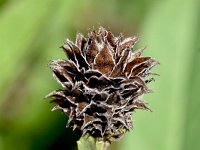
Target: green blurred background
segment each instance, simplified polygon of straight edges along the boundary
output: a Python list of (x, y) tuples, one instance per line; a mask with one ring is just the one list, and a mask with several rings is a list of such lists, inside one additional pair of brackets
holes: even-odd
[(137, 48), (147, 45), (147, 50), (143, 55), (149, 55), (160, 61), (161, 65), (152, 70), (162, 75), (149, 85), (154, 89), (155, 93), (151, 94), (145, 95), (144, 99), (148, 101), (149, 105), (152, 109), (153, 113), (138, 110), (133, 115), (135, 122), (135, 126), (133, 130), (126, 134), (122, 140), (113, 144), (111, 150), (200, 150), (200, 144), (200, 101), (199, 95), (200, 75), (200, 0), (105, 0), (15, 0), (0, 0), (0, 150), (53, 150), (57, 149), (62, 150), (71, 150), (76, 149), (76, 142), (81, 134), (77, 131), (73, 132), (72, 129), (65, 129), (67, 118), (61, 111), (52, 112), (50, 111), (53, 106), (48, 100), (42, 100), (44, 96), (51, 91), (60, 87), (52, 77), (52, 73), (48, 67), (49, 61), (53, 59), (66, 58), (60, 47), (66, 37), (74, 41), (76, 32), (81, 32), (86, 35), (89, 28), (101, 26), (108, 27), (117, 35), (121, 32), (125, 32), (126, 36), (135, 35), (140, 37), (140, 41)]

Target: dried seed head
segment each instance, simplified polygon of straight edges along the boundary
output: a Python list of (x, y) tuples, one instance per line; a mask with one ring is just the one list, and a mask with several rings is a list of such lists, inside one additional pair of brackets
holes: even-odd
[(131, 115), (135, 109), (139, 109), (150, 110), (143, 101), (139, 99), (140, 96), (151, 91), (151, 90), (147, 88), (146, 83), (151, 82), (153, 78), (149, 79), (146, 79), (147, 76), (152, 75), (149, 70), (154, 66), (160, 63), (150, 57), (142, 57), (141, 55), (144, 49), (141, 49), (134, 52), (131, 51), (138, 40), (138, 37), (132, 37), (126, 38), (122, 35), (115, 37), (113, 34), (102, 27), (100, 27), (98, 31), (93, 30), (88, 33), (88, 37), (86, 38), (80, 33), (77, 34), (75, 44), (67, 39), (62, 47), (64, 51), (68, 56), (68, 60), (55, 60), (51, 62), (50, 67), (56, 80), (65, 88), (62, 90), (57, 90), (47, 95), (46, 97), (53, 97), (52, 103), (57, 105), (51, 110), (62, 110), (69, 118), (67, 125), (82, 130), (83, 135), (88, 133), (95, 137), (99, 137), (107, 141), (117, 140), (123, 136), (125, 132), (129, 130), (133, 125)]

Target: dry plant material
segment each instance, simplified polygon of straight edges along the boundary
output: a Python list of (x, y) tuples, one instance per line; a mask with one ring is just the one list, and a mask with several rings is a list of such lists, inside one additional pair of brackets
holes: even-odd
[(114, 141), (120, 139), (125, 133), (127, 131), (133, 127), (133, 122), (131, 117), (132, 113), (135, 109), (151, 110), (146, 105), (146, 103), (139, 98), (144, 94), (152, 91), (145, 85), (153, 80), (153, 78), (146, 79), (147, 76), (155, 74), (150, 73), (150, 69), (160, 63), (150, 57), (145, 57), (141, 56), (144, 49), (142, 49), (132, 52), (134, 46), (139, 39), (136, 37), (131, 37), (125, 38), (123, 34), (121, 34), (116, 38), (110, 31), (100, 27), (97, 31), (93, 30), (88, 32), (88, 37), (86, 38), (80, 33), (77, 34), (75, 43), (67, 39), (62, 48), (68, 57), (68, 60), (54, 60), (50, 63), (50, 67), (56, 80), (63, 86), (63, 89), (54, 91), (45, 97), (53, 97), (52, 103), (57, 105), (51, 110), (62, 110), (69, 118), (67, 126), (80, 129), (83, 135), (88, 134), (100, 138), (105, 141)]

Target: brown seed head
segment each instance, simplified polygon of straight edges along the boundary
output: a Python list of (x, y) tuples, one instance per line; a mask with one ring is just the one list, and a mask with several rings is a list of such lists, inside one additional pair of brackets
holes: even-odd
[(123, 136), (125, 132), (129, 130), (133, 125), (131, 115), (135, 109), (139, 109), (150, 110), (139, 97), (146, 93), (150, 92), (151, 90), (147, 88), (146, 83), (150, 82), (153, 78), (149, 80), (145, 78), (151, 74), (150, 69), (160, 63), (150, 57), (142, 57), (141, 55), (144, 49), (142, 49), (132, 52), (133, 47), (139, 39), (136, 37), (130, 37), (126, 38), (122, 35), (115, 37), (113, 34), (102, 27), (100, 27), (98, 31), (93, 30), (88, 33), (88, 37), (86, 38), (80, 33), (77, 34), (75, 43), (74, 43), (67, 39), (62, 47), (64, 51), (68, 56), (68, 60), (55, 60), (51, 62), (50, 66), (57, 81), (63, 86), (63, 90), (56, 90), (46, 96), (47, 97), (53, 97), (52, 103), (57, 105), (51, 110), (62, 110), (69, 118), (67, 125), (82, 130), (83, 135), (87, 133), (95, 137), (99, 137), (107, 141), (117, 140)]

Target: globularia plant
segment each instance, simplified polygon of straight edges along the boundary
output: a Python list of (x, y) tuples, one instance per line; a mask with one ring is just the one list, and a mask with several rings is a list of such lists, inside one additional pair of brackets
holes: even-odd
[[(69, 117), (67, 126), (80, 129), (82, 133), (83, 138), (87, 136), (84, 140), (89, 140), (89, 136), (94, 138), (96, 142), (109, 143), (113, 141), (118, 140), (128, 131), (133, 127), (132, 114), (135, 109), (140, 109), (149, 110), (145, 103), (139, 98), (144, 94), (152, 91), (146, 86), (146, 83), (151, 82), (153, 78), (148, 77), (154, 73), (150, 73), (150, 69), (160, 63), (150, 57), (145, 57), (141, 56), (144, 49), (142, 49), (132, 52), (134, 46), (138, 40), (136, 36), (125, 38), (123, 34), (121, 34), (116, 38), (113, 34), (102, 27), (100, 27), (97, 31), (93, 30), (88, 32), (88, 37), (85, 38), (81, 33), (77, 33), (76, 39), (75, 43), (67, 39), (62, 47), (64, 51), (68, 56), (68, 60), (53, 60), (50, 64), (53, 74), (56, 79), (63, 87), (63, 89), (54, 91), (45, 97), (53, 97), (52, 103), (57, 105), (51, 110), (61, 110)], [(81, 145), (80, 139), (79, 143), (79, 147), (81, 150)]]

